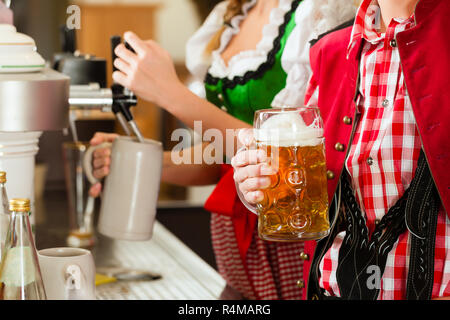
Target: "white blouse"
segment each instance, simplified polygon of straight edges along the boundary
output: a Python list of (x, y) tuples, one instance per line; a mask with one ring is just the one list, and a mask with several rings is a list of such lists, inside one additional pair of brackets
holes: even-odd
[[(278, 6), (272, 10), (268, 23), (264, 26), (261, 39), (254, 50), (242, 51), (231, 58), (227, 66), (223, 60), (221, 55), (228, 45), (234, 35), (240, 32), (240, 23), (247, 17), (248, 13), (259, 0), (250, 0), (243, 5), (242, 13), (232, 18), (230, 26), (227, 25), (221, 37), (219, 48), (208, 55), (204, 52), (212, 37), (217, 34), (224, 25), (224, 17), (228, 4), (227, 0), (218, 4), (212, 11), (199, 30), (191, 37), (186, 46), (186, 66), (194, 77), (203, 80), (208, 71), (214, 77), (232, 79), (237, 76), (242, 76), (249, 71), (255, 71), (268, 59), (268, 55), (273, 47), (273, 43), (279, 32), (279, 27), (284, 21), (285, 14), (291, 9), (293, 0), (279, 0)], [(282, 67), (287, 74), (287, 80), (285, 88), (278, 93), (272, 103), (272, 107), (303, 105), (305, 92), (311, 73), (309, 57), (310, 45), (309, 41), (316, 38), (321, 34), (334, 28), (340, 24), (353, 18), (357, 8), (351, 0), (303, 0), (296, 10), (295, 15), (296, 26), (289, 36), (281, 58)]]

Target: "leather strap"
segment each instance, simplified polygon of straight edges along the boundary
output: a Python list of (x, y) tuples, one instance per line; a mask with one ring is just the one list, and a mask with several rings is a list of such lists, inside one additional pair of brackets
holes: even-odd
[(381, 277), (384, 271), (388, 254), (400, 235), (408, 228), (411, 232), (410, 263), (407, 284), (406, 299), (431, 299), (434, 271), (434, 252), (437, 217), (439, 210), (440, 200), (423, 150), (419, 158), (415, 176), (409, 188), (402, 197), (388, 212), (376, 227), (370, 239), (365, 221), (347, 178), (343, 175), (340, 182), (342, 186), (344, 209), (340, 211), (339, 221), (331, 231), (329, 236), (318, 243), (311, 267), (308, 289), (308, 297), (325, 298), (318, 282), (319, 277), (318, 266), (324, 254), (331, 246), (337, 234), (342, 230), (346, 230), (346, 235), (340, 249), (337, 271), (337, 279), (342, 299), (357, 299), (374, 300), (378, 298), (380, 288), (368, 287), (368, 281), (371, 274), (367, 268), (371, 266), (378, 266)]
[(340, 249), (337, 269), (336, 274), (340, 290), (341, 296), (347, 299), (370, 300), (376, 300), (379, 294), (380, 288), (369, 283), (369, 279), (373, 274), (370, 270), (376, 267), (380, 277), (384, 272), (385, 267), (388, 255), (398, 238), (406, 229), (404, 217), (408, 192), (391, 208), (376, 227), (370, 239), (365, 219), (358, 205), (349, 182), (344, 178), (342, 182), (344, 193), (344, 204), (347, 210), (347, 223), (346, 234)]
[(425, 156), (422, 152), (415, 178), (415, 183), (410, 186), (410, 196), (407, 201), (405, 218), (407, 227), (411, 233), (411, 241), (410, 260), (407, 285), (407, 294), (406, 298), (409, 300), (416, 300), (431, 299), (433, 286), (434, 274), (434, 264), (435, 244), (437, 221), (440, 205), (440, 198), (428, 165), (421, 165), (420, 161), (426, 164)]

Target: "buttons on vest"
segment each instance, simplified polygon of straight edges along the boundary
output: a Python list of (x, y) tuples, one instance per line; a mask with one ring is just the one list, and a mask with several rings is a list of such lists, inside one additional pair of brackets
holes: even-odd
[(342, 121), (343, 121), (343, 123), (347, 125), (351, 125), (352, 123), (352, 118), (351, 118), (347, 116), (345, 116)]
[(298, 280), (297, 283), (297, 287), (301, 289), (303, 289), (305, 286), (305, 284), (303, 280)]
[(335, 177), (335, 175), (332, 171), (328, 170), (327, 173), (327, 179), (330, 180), (334, 179)]
[(389, 100), (388, 99), (384, 99), (382, 102), (382, 106), (384, 107), (388, 107), (389, 105)]
[[(218, 93), (217, 96), (218, 100), (222, 103), (224, 103), (224, 97), (222, 93)], [(226, 112), (228, 112), (228, 110), (226, 106), (224, 105), (223, 105), (219, 108), (222, 110)]]
[(337, 151), (341, 152), (345, 151), (345, 149), (344, 145), (340, 143), (336, 143), (335, 148)]
[(367, 160), (367, 164), (370, 166), (372, 166), (374, 162), (373, 158), (369, 157)]
[(303, 252), (301, 252), (300, 255), (300, 259), (304, 261), (308, 261), (310, 257), (309, 256), (307, 253)]
[(390, 42), (390, 46), (393, 48), (397, 47), (397, 43), (395, 39), (392, 39)]

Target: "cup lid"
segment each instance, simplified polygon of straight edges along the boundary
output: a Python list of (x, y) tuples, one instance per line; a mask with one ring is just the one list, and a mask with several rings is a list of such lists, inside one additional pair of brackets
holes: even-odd
[(18, 33), (15, 26), (7, 24), (0, 24), (0, 73), (13, 73), (34, 72), (42, 70), (45, 66), (45, 60), (38, 54), (35, 42), (32, 38), (22, 33)]

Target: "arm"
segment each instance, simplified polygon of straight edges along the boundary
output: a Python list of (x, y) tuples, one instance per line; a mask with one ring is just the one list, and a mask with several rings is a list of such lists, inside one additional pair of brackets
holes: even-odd
[[(168, 183), (183, 186), (198, 186), (215, 184), (220, 180), (221, 169), (220, 165), (214, 164), (210, 165), (203, 163), (195, 165), (193, 160), (185, 164), (176, 164), (173, 160), (173, 154), (170, 150), (164, 153), (162, 181)], [(182, 153), (188, 152), (193, 157), (197, 149), (203, 150), (203, 148), (208, 144), (200, 144), (183, 151)]]
[[(112, 75), (115, 81), (128, 88), (141, 98), (154, 103), (168, 111), (188, 126), (194, 130), (194, 121), (202, 121), (199, 134), (203, 134), (208, 129), (218, 129), (223, 137), (227, 137), (227, 130), (234, 130), (251, 126), (246, 123), (237, 119), (218, 108), (214, 105), (192, 93), (178, 78), (171, 58), (168, 52), (163, 49), (153, 41), (142, 41), (133, 33), (127, 32), (124, 39), (135, 49), (136, 54), (126, 49), (124, 45), (120, 45), (116, 49), (117, 58), (113, 64), (119, 69)], [(233, 150), (226, 155), (232, 157), (239, 146)], [(223, 150), (227, 150), (226, 146), (227, 140), (223, 139)], [(233, 142), (235, 146), (239, 141), (234, 137)]]
[[(178, 164), (173, 161), (174, 157), (172, 151), (165, 152), (163, 156), (163, 164), (162, 181), (169, 183), (183, 186), (194, 185), (198, 186), (203, 185), (211, 185), (219, 182), (221, 170), (220, 165), (213, 164), (209, 165), (203, 162), (198, 164), (194, 164), (194, 155), (196, 150), (202, 151), (208, 144), (200, 144), (184, 150), (180, 153), (187, 153), (191, 155), (191, 159), (187, 159), (186, 164)], [(111, 151), (108, 147), (103, 149), (99, 149), (94, 152), (93, 159), (94, 176), (98, 179), (103, 179), (109, 174), (111, 161)], [(96, 133), (91, 141), (91, 145), (98, 145), (104, 142), (112, 142), (119, 136), (116, 134)], [(91, 187), (90, 191), (90, 195), (94, 197), (99, 197), (103, 186), (99, 183)]]

